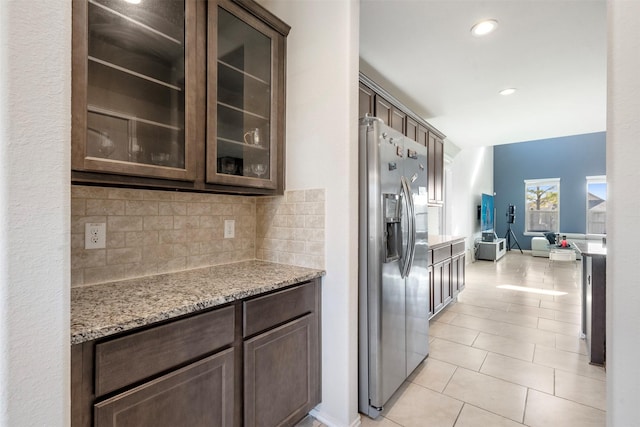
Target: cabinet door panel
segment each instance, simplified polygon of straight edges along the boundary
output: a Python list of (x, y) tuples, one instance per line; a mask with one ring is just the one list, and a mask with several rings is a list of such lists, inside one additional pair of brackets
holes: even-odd
[(391, 127), (399, 132), (404, 134), (405, 130), (406, 115), (401, 111), (393, 107), (391, 111)]
[(244, 404), (245, 426), (252, 427), (256, 426), (267, 427), (284, 425), (292, 426), (319, 402), (319, 343), (317, 318), (314, 314), (306, 316), (248, 340), (244, 343), (245, 355), (245, 393)]
[(207, 151), (206, 182), (211, 183), (270, 189), (277, 189), (281, 181), (280, 170), (283, 121), (280, 121), (280, 108), (284, 101), (280, 98), (283, 90), (279, 76), (284, 74), (283, 61), (273, 60), (284, 54), (284, 40), (278, 32), (231, 1), (219, 0), (217, 7), (210, 3), (208, 10), (208, 49), (207, 80), (209, 93), (215, 95), (209, 97), (207, 108)]
[(379, 95), (375, 95), (375, 116), (383, 120), (386, 125), (391, 126), (392, 120), (392, 111), (393, 107), (391, 103), (387, 101)]
[(433, 312), (434, 314), (441, 310), (444, 306), (443, 284), (444, 276), (444, 263), (440, 263), (433, 265), (433, 298), (432, 296), (433, 304)]
[(428, 130), (421, 125), (418, 125), (417, 136), (417, 142), (425, 146), (426, 147), (428, 147)]
[(196, 56), (195, 1), (168, 1), (151, 5), (149, 11), (142, 13), (139, 7), (123, 2), (103, 0), (93, 2), (73, 1), (72, 169), (78, 171), (105, 172), (126, 175), (193, 181), (196, 176)]
[(435, 202), (440, 204), (444, 202), (444, 151), (443, 142), (440, 138), (435, 138), (435, 168), (434, 172), (435, 182)]
[(451, 285), (452, 295), (454, 297), (458, 294), (459, 290), (459, 285), (458, 281), (459, 277), (459, 257), (454, 257), (451, 261), (451, 276), (450, 281)]
[(374, 101), (375, 93), (368, 87), (361, 83), (360, 82), (359, 89), (359, 116), (360, 118), (365, 116), (365, 114), (374, 115)]
[(133, 427), (218, 426), (233, 426), (233, 361), (234, 357), (233, 349), (230, 349), (207, 358), (109, 399), (95, 405), (95, 427)]
[(451, 260), (448, 260), (443, 263), (442, 276), (442, 283), (444, 299), (444, 305), (448, 304), (452, 299), (453, 293), (451, 279)]
[(406, 116), (405, 133), (406, 136), (411, 139), (418, 142), (418, 124), (415, 120), (408, 116)]
[(429, 317), (432, 317), (434, 313), (434, 271), (433, 266), (429, 266), (428, 268), (430, 296), (429, 299)]
[(427, 146), (428, 150), (428, 172), (428, 203), (435, 203), (436, 195), (436, 153), (436, 147), (435, 136), (429, 132), (428, 137), (428, 142)]
[(458, 273), (458, 285), (459, 291), (462, 291), (465, 287), (465, 281), (466, 267), (465, 263), (466, 261), (466, 257), (463, 253), (460, 257)]

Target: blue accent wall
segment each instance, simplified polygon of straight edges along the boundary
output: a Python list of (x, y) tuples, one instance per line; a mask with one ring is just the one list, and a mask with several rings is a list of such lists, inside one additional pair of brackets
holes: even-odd
[(560, 231), (567, 233), (586, 233), (586, 176), (606, 175), (606, 132), (594, 133), (494, 146), (494, 184), (496, 216), (496, 232), (499, 237), (504, 237), (507, 232), (506, 212), (509, 204), (516, 205), (516, 219), (512, 229), (522, 249), (530, 249), (532, 236), (524, 236), (524, 219), (525, 195), (524, 180), (534, 179), (560, 178)]

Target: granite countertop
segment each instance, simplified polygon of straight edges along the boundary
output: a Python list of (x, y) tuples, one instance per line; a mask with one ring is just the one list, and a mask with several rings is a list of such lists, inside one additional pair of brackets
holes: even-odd
[(464, 236), (444, 235), (428, 235), (428, 244), (430, 248), (435, 248), (439, 246), (457, 241), (464, 239)]
[(173, 273), (145, 277), (76, 288), (71, 288), (71, 344), (77, 344), (164, 320), (195, 312), (323, 276), (325, 271), (260, 261), (241, 262)]
[(579, 241), (571, 241), (569, 242), (578, 249), (582, 255), (589, 256), (601, 256), (606, 257), (607, 251), (606, 244), (604, 244), (599, 240), (588, 240), (583, 242)]

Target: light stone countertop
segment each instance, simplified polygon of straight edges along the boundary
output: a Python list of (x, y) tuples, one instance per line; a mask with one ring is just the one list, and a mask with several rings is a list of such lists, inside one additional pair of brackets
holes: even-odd
[(71, 344), (77, 344), (164, 320), (195, 312), (323, 276), (325, 271), (261, 261), (247, 261), (184, 271), (75, 288), (71, 288)]
[(606, 244), (599, 240), (588, 240), (583, 242), (581, 241), (571, 241), (570, 239), (570, 243), (574, 245), (581, 253), (582, 255), (589, 256), (596, 256), (607, 257), (607, 249)]

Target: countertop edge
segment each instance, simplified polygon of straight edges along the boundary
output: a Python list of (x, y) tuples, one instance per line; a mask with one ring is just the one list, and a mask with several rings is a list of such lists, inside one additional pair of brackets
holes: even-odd
[[(589, 250), (589, 243), (577, 242), (578, 241), (569, 240), (570, 243), (574, 245), (574, 246), (583, 256), (598, 257), (607, 258), (606, 247), (597, 248), (600, 250), (596, 252)], [(596, 242), (591, 244), (597, 244)]]
[[(72, 318), (70, 342), (71, 346), (125, 332), (129, 332), (141, 327), (206, 310), (245, 299), (300, 283), (320, 278), (326, 274), (325, 270), (302, 268), (309, 271), (266, 284), (261, 284), (254, 287), (243, 287), (224, 294), (200, 299), (197, 290), (190, 296), (193, 301), (151, 314), (140, 315), (121, 322), (93, 327), (79, 326), (74, 327)], [(157, 276), (172, 277), (171, 273)], [(111, 285), (117, 284), (122, 282), (112, 282)], [(286, 268), (293, 266), (282, 266)]]
[(449, 244), (457, 243), (461, 241), (465, 241), (466, 237), (462, 236), (446, 235), (438, 235), (431, 238), (435, 240), (438, 239), (443, 239), (435, 243), (429, 242), (429, 249), (436, 249), (439, 247)]

